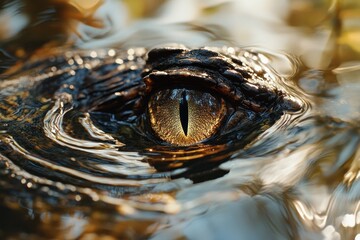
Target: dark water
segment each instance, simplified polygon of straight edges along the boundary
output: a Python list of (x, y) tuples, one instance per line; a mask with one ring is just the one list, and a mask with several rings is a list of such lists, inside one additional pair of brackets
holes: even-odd
[[(0, 126), (0, 239), (360, 239), (359, 186), (359, 95), (359, 5), (354, 1), (259, 1), (134, 1), (70, 1), (66, 2), (50, 1), (46, 4), (33, 4), (34, 1), (2, 1), (1, 19), (6, 19), (0, 30), (1, 41)], [(280, 83), (301, 104), (301, 110), (287, 112), (271, 126), (265, 126), (254, 139), (244, 145), (221, 144), (183, 150), (150, 144), (133, 129), (124, 123), (118, 123), (115, 133), (110, 119), (100, 119), (87, 107), (79, 107), (71, 97), (78, 88), (73, 77), (94, 70), (108, 61), (117, 63), (120, 71), (128, 65), (135, 71), (147, 48), (169, 43), (185, 44), (190, 47), (210, 46), (215, 47), (229, 46), (226, 51), (237, 52), (238, 46), (256, 53), (265, 66), (271, 66), (281, 78)], [(69, 81), (53, 83), (58, 75)]]

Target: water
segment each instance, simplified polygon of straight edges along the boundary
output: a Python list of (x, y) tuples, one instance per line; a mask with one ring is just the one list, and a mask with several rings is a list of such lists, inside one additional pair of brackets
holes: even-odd
[[(359, 186), (359, 100), (358, 93), (359, 59), (358, 38), (359, 26), (358, 3), (354, 1), (199, 1), (152, 1), (148, 3), (137, 1), (74, 1), (65, 3), (33, 5), (28, 1), (0, 2), (4, 9), (0, 16), (7, 21), (0, 29), (2, 80), (0, 84), (1, 113), (0, 138), (0, 238), (9, 239), (274, 239), (360, 239)], [(179, 151), (148, 144), (138, 138), (136, 131), (125, 124), (118, 127), (116, 134), (99, 124), (99, 119), (85, 108), (81, 111), (72, 105), (71, 91), (77, 91), (77, 85), (58, 86), (45, 80), (64, 71), (70, 76), (100, 66), (103, 58), (114, 59), (120, 54), (119, 61), (129, 54), (135, 59), (145, 53), (137, 47), (150, 47), (174, 42), (192, 47), (207, 46), (219, 46), (244, 47), (261, 53), (284, 80), (284, 84), (301, 103), (302, 110), (287, 113), (244, 147), (228, 148), (222, 144)], [(66, 58), (66, 64), (55, 68), (47, 61), (30, 68), (29, 63), (48, 58), (50, 54)], [(134, 49), (125, 53), (115, 49)], [(28, 92), (38, 82), (40, 87)], [(20, 6), (24, 6), (19, 14), (15, 14)], [(44, 96), (39, 100), (34, 99), (39, 95)], [(200, 165), (190, 165), (200, 160)], [(9, 69), (16, 61), (21, 62)]]

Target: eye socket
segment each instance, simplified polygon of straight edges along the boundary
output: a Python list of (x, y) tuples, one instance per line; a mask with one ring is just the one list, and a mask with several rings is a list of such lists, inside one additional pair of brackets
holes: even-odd
[(203, 141), (213, 136), (219, 128), (226, 114), (227, 108), (224, 100), (216, 97), (209, 93), (195, 90), (181, 89), (167, 89), (165, 90), (161, 90), (152, 95), (148, 103), (148, 111), (151, 128), (156, 135), (162, 140), (173, 145), (182, 146), (192, 145)]

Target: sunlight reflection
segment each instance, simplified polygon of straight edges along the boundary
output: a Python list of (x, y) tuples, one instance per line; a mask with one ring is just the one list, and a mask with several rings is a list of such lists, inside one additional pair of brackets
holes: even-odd
[(340, 234), (335, 230), (334, 226), (330, 225), (326, 226), (322, 232), (324, 237), (325, 237), (325, 240), (340, 240), (341, 238)]
[(353, 214), (346, 214), (343, 216), (342, 223), (343, 227), (349, 227), (351, 228), (355, 226), (356, 224), (355, 219), (355, 215)]

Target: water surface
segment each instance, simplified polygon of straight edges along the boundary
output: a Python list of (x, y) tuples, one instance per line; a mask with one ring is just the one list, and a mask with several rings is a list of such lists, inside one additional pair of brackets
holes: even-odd
[[(359, 4), (355, 1), (181, 1), (83, 1), (52, 1), (38, 6), (31, 1), (0, 2), (2, 9), (0, 17), (7, 23), (0, 27), (1, 45), (0, 120), (0, 237), (6, 239), (268, 239), (360, 239), (359, 186), (359, 88)], [(212, 46), (242, 48), (260, 53), (278, 74), (282, 81), (301, 102), (301, 110), (284, 114), (277, 122), (244, 147), (224, 150), (223, 146), (198, 151), (190, 149), (182, 153), (165, 151), (132, 138), (135, 133), (125, 125), (118, 127), (120, 138), (100, 127), (94, 115), (75, 109), (67, 94), (54, 98), (45, 94), (41, 101), (35, 101), (36, 93), (43, 94), (48, 86), (76, 91), (76, 85), (63, 86), (46, 85), (45, 80), (63, 72), (70, 76), (89, 71), (102, 63), (103, 59), (123, 59), (130, 54), (134, 59), (145, 53), (137, 47), (149, 48), (168, 43), (183, 44), (190, 47)], [(46, 62), (34, 66), (30, 64), (54, 55), (64, 57), (66, 64), (54, 67)], [(203, 161), (195, 170), (186, 164), (198, 158)], [(27, 99), (23, 106), (13, 108), (9, 96), (14, 96), (13, 103)], [(43, 88), (27, 92), (37, 82), (44, 82)], [(222, 155), (226, 153), (226, 161), (217, 161)], [(210, 151), (220, 152), (211, 156)]]

